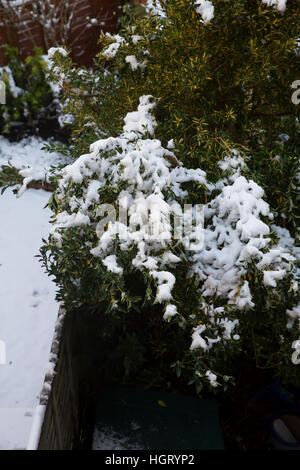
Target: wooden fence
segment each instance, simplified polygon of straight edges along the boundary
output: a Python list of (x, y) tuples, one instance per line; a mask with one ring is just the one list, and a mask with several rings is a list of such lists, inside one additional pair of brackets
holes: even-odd
[(51, 384), (51, 391), (47, 401), (45, 414), (41, 430), (41, 434), (39, 439), (38, 450), (72, 450), (76, 439), (79, 434), (79, 397), (78, 393), (79, 379), (76, 366), (73, 359), (72, 350), (72, 339), (73, 325), (69, 318), (65, 317), (60, 341), (58, 357), (54, 378)]
[[(99, 37), (100, 31), (114, 33), (117, 31), (118, 26), (119, 8), (119, 0), (76, 0), (76, 7), (70, 29), (67, 46), (71, 46), (71, 55), (74, 61), (81, 65), (90, 65), (97, 50), (97, 41)], [(45, 52), (49, 45), (45, 39), (45, 30), (38, 20), (35, 20), (29, 12), (28, 9), (32, 0), (26, 2), (27, 7), (22, 10), (21, 15), (14, 17), (13, 21), (9, 20), (8, 14), (2, 14), (0, 19), (4, 24), (0, 28), (0, 45), (9, 44), (13, 46), (17, 46), (23, 59), (32, 53), (34, 45), (41, 47)], [(2, 46), (0, 48), (0, 66), (5, 63)], [(90, 24), (88, 18), (97, 19)]]

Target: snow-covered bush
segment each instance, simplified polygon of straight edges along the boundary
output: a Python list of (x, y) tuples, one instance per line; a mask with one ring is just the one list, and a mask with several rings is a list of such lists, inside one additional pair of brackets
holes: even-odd
[[(276, 372), (284, 377), (296, 375), (296, 366), (291, 362), (293, 342), (299, 338), (297, 295), (300, 272), (297, 268), (298, 251), (288, 232), (273, 225), (273, 214), (264, 198), (264, 190), (247, 175), (246, 163), (237, 151), (232, 150), (218, 165), (225, 176), (215, 184), (210, 183), (202, 169), (189, 169), (179, 162), (179, 157), (154, 137), (156, 121), (152, 113), (155, 106), (152, 96), (141, 96), (137, 112), (129, 112), (124, 119), (123, 132), (118, 136), (99, 140), (91, 145), (90, 153), (83, 155), (62, 171), (56, 196), (57, 211), (49, 239), (42, 249), (43, 259), (49, 273), (54, 275), (59, 289), (59, 296), (69, 311), (82, 307), (107, 314), (120, 321), (120, 313), (135, 310), (148, 312), (143, 328), (147, 331), (148, 322), (152, 322), (151, 309), (158, 307), (162, 318), (156, 318), (156, 329), (163, 331), (163, 323), (171, 322), (176, 326), (180, 348), (174, 358), (177, 374), (183, 369), (191, 383), (196, 383), (198, 390), (205, 384), (211, 387), (226, 387), (231, 378), (230, 365), (243, 352), (255, 355), (258, 366), (278, 366)], [(190, 207), (183, 212), (184, 204), (204, 204), (205, 212), (205, 224), (197, 220)], [(192, 220), (190, 229), (177, 236), (178, 218), (183, 221)]]
[[(214, 0), (210, 1), (167, 0), (147, 3), (145, 16), (114, 36), (107, 34), (99, 39), (102, 46), (93, 70), (77, 69), (66, 54), (55, 54), (51, 78), (59, 82), (64, 92), (65, 112), (74, 116), (72, 156), (77, 160), (60, 174), (57, 192), (50, 201), (55, 214), (52, 234), (41, 250), (48, 273), (55, 275), (60, 297), (69, 311), (78, 307), (100, 314), (103, 340), (114, 330), (119, 345), (134, 330), (138, 354), (147, 356), (153, 345), (152, 338), (156, 335), (156, 350), (170, 352), (166, 360), (186, 382), (195, 383), (198, 390), (205, 384), (215, 389), (237, 379), (249, 363), (260, 369), (267, 369), (284, 380), (296, 383), (299, 378), (298, 366), (293, 359), (298, 351), (299, 327), (299, 108), (292, 103), (290, 86), (298, 76), (300, 57), (295, 48), (300, 34), (300, 5), (298, 1), (278, 2)], [(182, 218), (183, 204), (204, 205), (204, 231), (201, 219), (196, 223), (196, 211), (189, 208), (183, 217), (195, 222), (188, 235), (175, 236), (173, 223)], [(153, 239), (151, 228), (154, 220), (160, 236)], [(129, 229), (124, 222), (124, 212), (127, 204)], [(150, 361), (153, 375), (158, 363)], [(150, 210), (150, 227), (146, 216)], [(106, 215), (103, 226), (100, 218)]]

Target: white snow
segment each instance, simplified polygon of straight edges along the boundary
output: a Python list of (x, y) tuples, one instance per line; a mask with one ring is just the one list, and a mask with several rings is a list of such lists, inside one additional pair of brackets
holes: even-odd
[(28, 435), (29, 435), (33, 420), (34, 410), (29, 408), (0, 408), (0, 450), (25, 450), (27, 446)]
[(145, 61), (143, 62), (138, 62), (135, 55), (129, 55), (125, 57), (125, 62), (128, 63), (133, 71), (137, 70), (139, 67), (143, 69), (145, 67), (146, 63)]
[(167, 271), (150, 271), (150, 273), (155, 280), (157, 281), (158, 285), (157, 294), (156, 299), (158, 303), (162, 303), (164, 302), (172, 299), (172, 295), (171, 292), (175, 284), (176, 279), (174, 275), (171, 273)]
[(108, 256), (102, 260), (102, 262), (106, 267), (108, 270), (114, 273), (121, 274), (123, 273), (123, 268), (119, 267), (117, 263), (116, 256), (117, 255), (110, 255)]
[(38, 447), (43, 421), (45, 415), (46, 407), (45, 405), (38, 405), (35, 410), (34, 416), (33, 418), (26, 450), (36, 450)]
[(0, 367), (0, 407), (34, 407), (38, 402), (38, 397), (42, 387), (56, 318), (58, 311), (58, 306), (55, 300), (55, 286), (45, 274), (37, 258), (42, 241), (42, 237), (46, 237), (49, 230), (50, 211), (43, 209), (49, 198), (49, 194), (43, 191), (30, 189), (18, 201), (11, 190), (7, 190), (0, 198), (1, 223), (0, 232), (0, 296), (1, 300), (0, 317), (0, 330), (1, 340), (5, 341), (7, 358), (6, 365)]
[(9, 164), (19, 169), (23, 169), (32, 168), (36, 170), (36, 172), (48, 170), (51, 165), (56, 165), (65, 161), (65, 159), (61, 154), (55, 153), (50, 153), (42, 149), (45, 143), (43, 139), (34, 136), (25, 138), (18, 142), (12, 144), (9, 140), (2, 136), (0, 136), (0, 171), (2, 166)]
[(268, 5), (266, 6), (273, 7), (278, 10), (278, 11), (282, 13), (285, 11), (286, 7), (286, 1), (288, 0), (262, 0), (262, 4), (263, 3)]
[(137, 111), (132, 112), (128, 113), (124, 119), (125, 124), (123, 127), (123, 132), (135, 132), (144, 135), (147, 131), (152, 136), (154, 132), (156, 125), (156, 121), (154, 117), (151, 112), (155, 106), (154, 99), (151, 103), (151, 95), (141, 96)]
[(204, 350), (208, 350), (208, 345), (204, 338), (201, 336), (204, 331), (206, 330), (206, 326), (204, 325), (199, 325), (194, 331), (192, 335), (192, 342), (190, 348), (192, 350), (199, 348), (201, 348)]
[(125, 62), (129, 64), (130, 64), (132, 70), (136, 70), (137, 69), (139, 65), (135, 55), (130, 55), (125, 57)]
[[(47, 237), (50, 226), (49, 221), (51, 214), (50, 210), (44, 208), (50, 196), (48, 191), (30, 189), (18, 200), (11, 189), (7, 189), (0, 198), (0, 324), (0, 340), (6, 343), (6, 365), (0, 365), (0, 448), (26, 448), (34, 408), (39, 404), (39, 395), (43, 385), (58, 308), (55, 298), (55, 285), (44, 272), (40, 262), (35, 256), (39, 254), (39, 249), (42, 244), (42, 239)], [(18, 168), (29, 166), (38, 171), (60, 161), (62, 157), (41, 151), (42, 141), (37, 138), (28, 139), (13, 145), (0, 136), (0, 167), (9, 161)], [(23, 413), (23, 409), (32, 409), (31, 418)]]
[(206, 376), (207, 376), (210, 383), (213, 387), (216, 387), (217, 385), (217, 376), (214, 374), (209, 370), (206, 372)]
[(106, 33), (106, 36), (112, 40), (113, 41), (106, 49), (102, 51), (102, 55), (107, 58), (114, 58), (118, 50), (122, 43), (124, 43), (124, 38), (123, 38), (119, 35), (118, 34), (112, 35), (110, 33)]
[(166, 17), (166, 13), (159, 1), (160, 0), (147, 0), (145, 5), (146, 9), (146, 12), (149, 13), (151, 12), (152, 14), (161, 18), (165, 18)]
[[(55, 325), (54, 332), (52, 340), (51, 349), (49, 356), (49, 361), (47, 364), (45, 375), (45, 379), (42, 390), (40, 394), (40, 405), (46, 406), (49, 398), (52, 387), (53, 380), (55, 375), (55, 369), (58, 361), (58, 357), (60, 342), (62, 334), (65, 315), (65, 311), (61, 306), (59, 311)], [(40, 420), (36, 415), (41, 415), (42, 411), (42, 408), (36, 408), (35, 422)], [(37, 426), (36, 422), (35, 424), (36, 428)], [(35, 431), (38, 433), (38, 430)]]
[(139, 35), (133, 35), (132, 34), (131, 39), (134, 45), (137, 45), (138, 42), (143, 39), (143, 37)]
[(163, 315), (164, 320), (166, 320), (172, 317), (178, 313), (177, 310), (176, 306), (171, 304), (168, 304), (166, 308), (166, 310), (164, 316)]
[(64, 48), (58, 47), (53, 47), (48, 50), (48, 57), (49, 59), (53, 59), (56, 53), (60, 53), (60, 54), (65, 57), (69, 54), (68, 53)]

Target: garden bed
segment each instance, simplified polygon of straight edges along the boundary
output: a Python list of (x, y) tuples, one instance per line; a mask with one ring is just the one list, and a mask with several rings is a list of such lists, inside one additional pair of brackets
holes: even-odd
[[(46, 375), (39, 406), (36, 411), (28, 448), (38, 450), (66, 450), (99, 448), (99, 443), (110, 446), (105, 449), (123, 449), (129, 448), (121, 437), (121, 433), (126, 432), (125, 441), (133, 438), (126, 428), (138, 419), (141, 420), (142, 433), (137, 434), (144, 439), (142, 445), (145, 450), (151, 444), (157, 450), (155, 429), (162, 426), (167, 434), (166, 441), (170, 447), (193, 448), (223, 449), (223, 440), (218, 415), (218, 406), (216, 401), (211, 399), (199, 400), (191, 396), (186, 396), (158, 391), (146, 391), (141, 388), (103, 387), (95, 368), (93, 373), (93, 364), (97, 360), (96, 355), (97, 348), (93, 340), (95, 336), (90, 334), (95, 322), (82, 321), (80, 315), (67, 315), (60, 309), (53, 339), (48, 370)], [(192, 435), (188, 423), (200, 430), (196, 442)], [(128, 404), (125, 410), (117, 408), (125, 402), (120, 400), (120, 396), (125, 393)], [(107, 433), (107, 421), (113, 428)], [(177, 441), (172, 444), (175, 433)], [(133, 401), (140, 405), (133, 407)], [(106, 438), (103, 442), (104, 430)], [(103, 408), (104, 399), (106, 412)], [(142, 447), (132, 447), (137, 449)]]
[[(181, 449), (184, 449), (189, 435), (188, 427), (184, 423), (190, 420), (194, 426), (199, 426), (198, 448), (194, 441), (189, 448), (204, 449), (223, 449), (223, 438), (226, 449), (263, 450), (272, 450), (270, 427), (270, 420), (273, 413), (272, 406), (264, 400), (253, 399), (256, 392), (273, 378), (265, 372), (256, 372), (250, 363), (241, 384), (224, 397), (218, 401), (205, 398), (201, 400), (193, 396), (156, 390), (146, 390), (139, 384), (131, 384), (129, 388), (116, 385), (111, 377), (112, 386), (104, 379), (99, 362), (97, 336), (97, 321), (95, 316), (84, 315), (80, 311), (68, 316), (60, 308), (50, 355), (50, 360), (39, 405), (32, 428), (29, 448), (40, 450), (60, 450), (93, 449), (112, 450), (129, 449), (134, 450), (152, 448), (158, 450), (155, 440), (155, 433), (149, 431), (155, 428), (154, 424), (165, 427), (164, 432), (170, 440), (169, 445), (165, 444), (171, 450), (172, 429), (177, 426), (176, 436), (181, 439)], [(201, 437), (201, 426), (211, 430), (204, 440)], [(176, 421), (175, 409), (182, 411), (182, 416)], [(175, 422), (168, 428), (169, 419)], [(299, 391), (293, 390), (296, 397)], [(177, 441), (174, 448), (179, 448)], [(220, 407), (220, 418), (217, 414)], [(150, 422), (153, 417), (153, 427)]]

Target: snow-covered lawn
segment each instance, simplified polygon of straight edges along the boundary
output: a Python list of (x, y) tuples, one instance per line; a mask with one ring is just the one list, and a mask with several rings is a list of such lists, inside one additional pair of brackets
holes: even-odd
[[(9, 188), (0, 198), (0, 340), (6, 343), (6, 364), (0, 366), (0, 449), (24, 447), (32, 418), (28, 410), (37, 406), (44, 378), (58, 307), (55, 297), (55, 285), (43, 271), (42, 267), (35, 255), (39, 253), (42, 237), (46, 237), (49, 230), (50, 210), (44, 208), (50, 196), (48, 191), (29, 189), (19, 200)], [(9, 162), (19, 168), (29, 165), (43, 169), (61, 160), (60, 156), (48, 154), (41, 150), (42, 140), (35, 138), (28, 139), (16, 144), (11, 144), (0, 136), (0, 166)]]

